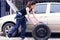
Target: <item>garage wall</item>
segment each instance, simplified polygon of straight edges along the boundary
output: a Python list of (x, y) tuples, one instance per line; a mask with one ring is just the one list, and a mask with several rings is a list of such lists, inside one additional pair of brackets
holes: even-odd
[(0, 16), (0, 17), (4, 16), (9, 15), (9, 7), (6, 2), (6, 0), (0, 0), (1, 2), (0, 6), (1, 4), (0, 9), (1, 7), (0, 11), (1, 9)]
[(1, 0), (0, 1), (0, 18), (1, 16)]
[[(5, 16), (10, 14), (10, 11), (9, 13), (10, 8), (8, 4), (7, 4), (5, 0), (0, 0), (0, 17)], [(15, 4), (19, 9), (19, 10), (24, 7), (27, 0), (14, 0), (12, 1), (16, 3)], [(35, 0), (33, 1), (40, 2), (60, 2), (60, 0)]]

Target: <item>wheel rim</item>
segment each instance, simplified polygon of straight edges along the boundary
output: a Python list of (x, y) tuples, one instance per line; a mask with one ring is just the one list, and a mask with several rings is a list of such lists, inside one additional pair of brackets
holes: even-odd
[(36, 36), (42, 38), (44, 38), (47, 34), (47, 30), (44, 28), (38, 28), (40, 29), (36, 30)]
[(8, 26), (6, 26), (5, 30), (5, 34), (9, 32), (12, 28), (14, 26), (10, 25)]

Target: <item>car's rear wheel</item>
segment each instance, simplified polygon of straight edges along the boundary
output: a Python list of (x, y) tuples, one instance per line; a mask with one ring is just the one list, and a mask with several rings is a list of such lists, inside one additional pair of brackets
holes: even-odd
[[(15, 24), (13, 23), (6, 23), (5, 25), (4, 23), (3, 30), (3, 34), (6, 36), (9, 31), (13, 28)], [(11, 35), (14, 36), (17, 34), (17, 30)]]

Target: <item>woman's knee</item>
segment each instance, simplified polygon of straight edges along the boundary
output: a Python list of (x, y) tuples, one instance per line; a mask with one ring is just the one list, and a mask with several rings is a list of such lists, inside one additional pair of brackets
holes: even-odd
[(14, 28), (17, 29), (18, 29), (19, 25), (15, 25)]
[(26, 30), (26, 27), (22, 27), (21, 30), (24, 31)]

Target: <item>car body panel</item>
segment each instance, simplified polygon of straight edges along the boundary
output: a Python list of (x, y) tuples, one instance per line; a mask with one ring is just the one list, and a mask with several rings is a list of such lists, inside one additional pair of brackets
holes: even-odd
[(51, 29), (52, 32), (60, 32), (60, 14), (58, 14), (52, 13), (54, 14), (49, 14), (48, 19), (48, 24)]

